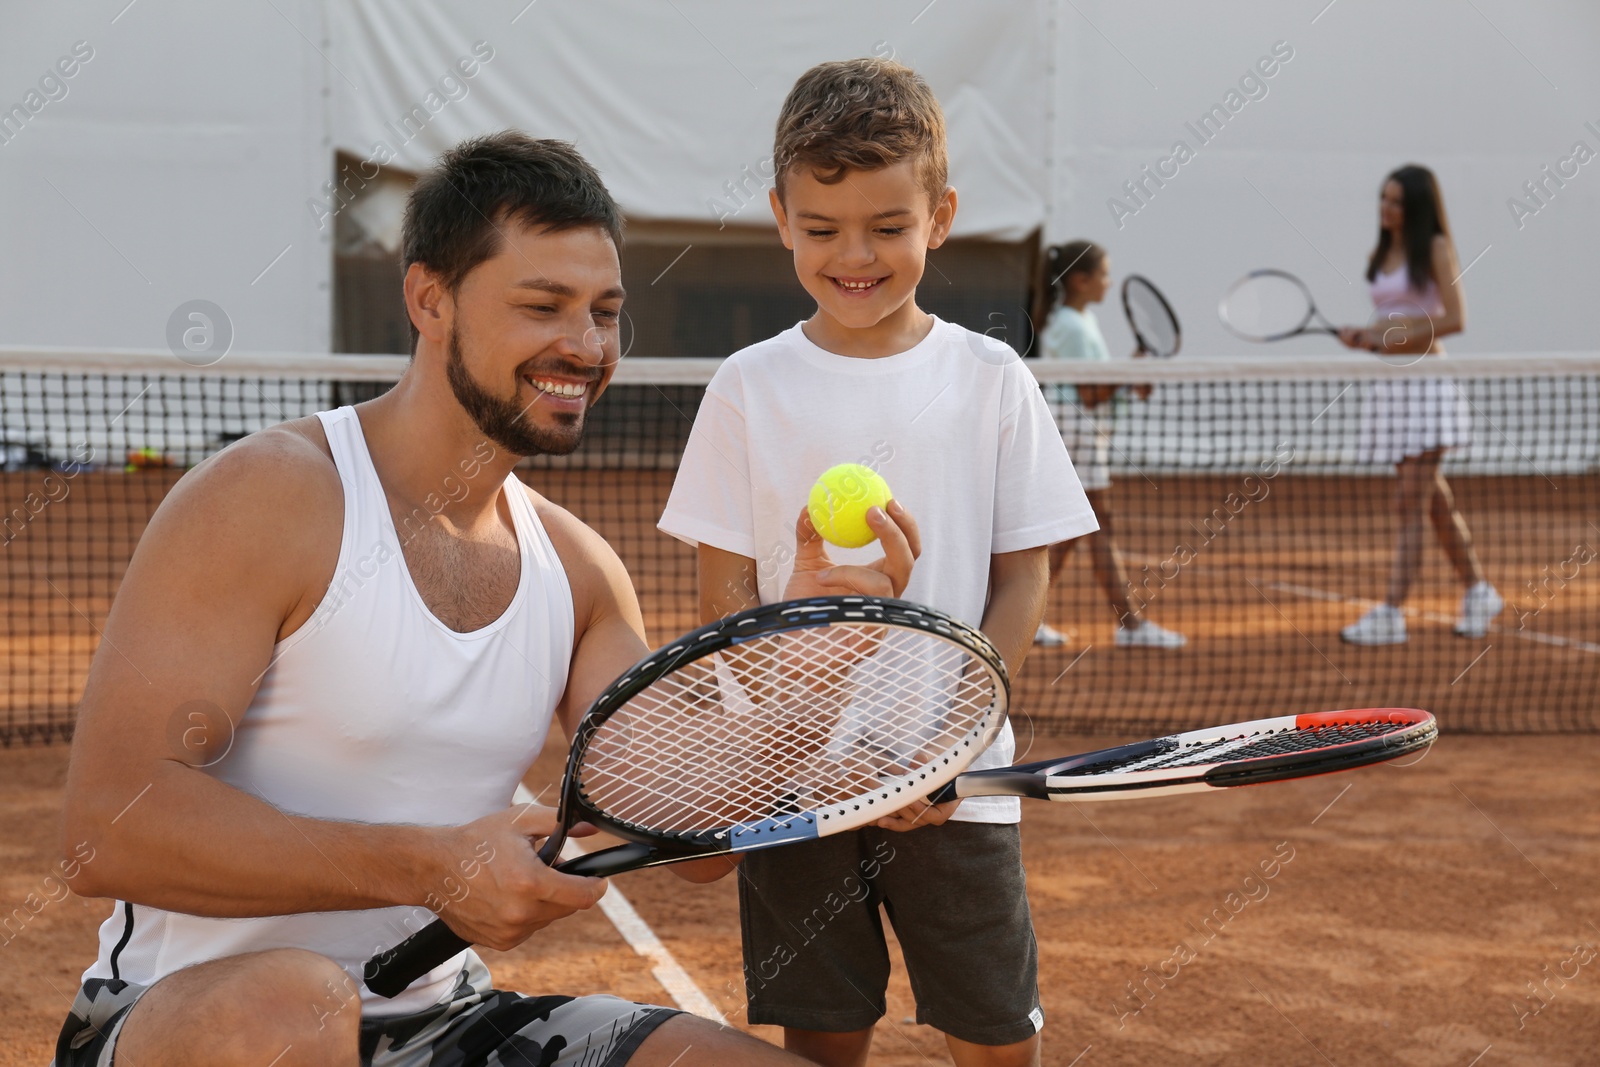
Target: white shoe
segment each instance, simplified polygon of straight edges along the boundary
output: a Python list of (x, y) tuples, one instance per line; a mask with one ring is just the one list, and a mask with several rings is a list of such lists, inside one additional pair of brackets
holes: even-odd
[(1460, 636), (1472, 638), (1484, 638), (1492, 620), (1504, 609), (1504, 599), (1488, 581), (1480, 581), (1468, 589), (1461, 600), (1454, 632)]
[(1142, 620), (1132, 629), (1118, 627), (1115, 634), (1115, 648), (1150, 648), (1175, 649), (1184, 647), (1188, 641), (1184, 635), (1164, 628), (1148, 620)]
[(1034, 642), (1038, 646), (1050, 648), (1066, 646), (1069, 642), (1069, 638), (1065, 635), (1046, 624), (1040, 623), (1036, 631)]
[(1371, 609), (1355, 623), (1341, 629), (1341, 636), (1344, 641), (1354, 644), (1373, 646), (1405, 643), (1407, 639), (1406, 622), (1400, 609), (1386, 603), (1380, 603)]

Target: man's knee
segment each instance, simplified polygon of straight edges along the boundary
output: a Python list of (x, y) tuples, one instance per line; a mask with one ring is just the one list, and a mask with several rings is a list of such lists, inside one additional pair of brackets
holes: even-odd
[(175, 973), (152, 987), (134, 1007), (117, 1046), (130, 1062), (141, 1062), (141, 1054), (157, 1063), (180, 1054), (202, 1055), (216, 1064), (258, 1064), (261, 1049), (293, 1049), (281, 1064), (354, 1062), (360, 1018), (359, 987), (337, 964), (322, 955), (299, 949), (277, 949), (212, 961)]

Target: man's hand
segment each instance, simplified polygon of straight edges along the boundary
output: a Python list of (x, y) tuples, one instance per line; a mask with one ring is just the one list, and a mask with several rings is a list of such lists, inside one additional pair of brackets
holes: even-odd
[(866, 520), (884, 551), (883, 558), (863, 566), (835, 565), (827, 554), (824, 542), (813, 526), (807, 509), (802, 508), (796, 524), (797, 549), (793, 573), (785, 588), (784, 600), (817, 596), (857, 594), (880, 597), (899, 597), (909, 581), (913, 565), (921, 550), (920, 536), (915, 520), (898, 501), (892, 499), (886, 509), (875, 507), (867, 511)]
[(548, 924), (596, 904), (607, 890), (605, 880), (557, 873), (538, 859), (536, 845), (552, 833), (556, 825), (556, 809), (535, 805), (521, 805), (442, 832), (444, 877), (430, 888), (429, 904), (456, 934), (469, 942), (501, 950), (511, 949)]
[(925, 799), (913, 803), (893, 814), (879, 819), (876, 824), (880, 828), (900, 832), (904, 832), (927, 826), (941, 825), (949, 820), (961, 803), (960, 799), (952, 800), (936, 805), (929, 804)]

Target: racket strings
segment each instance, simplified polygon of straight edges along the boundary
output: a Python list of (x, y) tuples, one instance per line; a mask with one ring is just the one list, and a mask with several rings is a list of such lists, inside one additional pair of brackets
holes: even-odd
[(1171, 749), (1141, 758), (1106, 761), (1063, 772), (1074, 776), (1154, 770), (1265, 758), (1336, 747), (1416, 729), (1418, 724), (1410, 722), (1389, 722), (1375, 721), (1333, 724), (1233, 737), (1220, 737), (1193, 744), (1177, 745)]
[(1287, 336), (1297, 331), (1309, 321), (1312, 308), (1310, 297), (1299, 282), (1285, 275), (1267, 273), (1246, 277), (1224, 296), (1220, 306), (1221, 317), (1227, 325), (1241, 335), (1252, 338), (1265, 339)]
[(1152, 355), (1167, 356), (1177, 352), (1179, 332), (1177, 323), (1167, 306), (1149, 286), (1134, 280), (1128, 287), (1126, 295), (1126, 309), (1138, 334), (1145, 342)]
[(987, 715), (999, 697), (992, 679), (961, 646), (929, 635), (874, 625), (843, 623), (754, 639), (692, 663), (649, 685), (597, 728), (581, 757), (577, 783), (588, 803), (611, 819), (653, 831), (702, 832), (765, 819), (783, 820), (869, 794), (889, 779), (922, 770), (960, 744)]

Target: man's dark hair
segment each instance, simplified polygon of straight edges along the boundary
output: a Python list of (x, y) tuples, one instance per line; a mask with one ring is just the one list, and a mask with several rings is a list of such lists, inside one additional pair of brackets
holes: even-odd
[[(418, 262), (438, 277), (453, 295), (471, 270), (500, 251), (502, 227), (513, 225), (558, 231), (591, 225), (603, 229), (620, 249), (622, 224), (618, 208), (595, 170), (568, 141), (534, 138), (513, 129), (464, 141), (440, 156), (434, 168), (420, 179), (408, 198), (402, 229), (402, 270)], [(419, 334), (413, 323), (411, 333), (414, 351)]]

